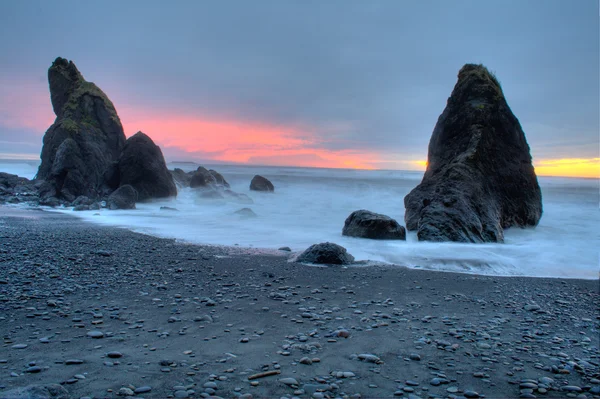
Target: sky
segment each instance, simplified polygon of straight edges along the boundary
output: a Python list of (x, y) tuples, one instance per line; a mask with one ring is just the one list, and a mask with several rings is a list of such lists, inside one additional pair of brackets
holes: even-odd
[(109, 1), (98, 2), (62, 0), (56, 2), (4, 0), (0, 6), (0, 158), (39, 159), (43, 134), (54, 120), (48, 89), (47, 70), (57, 56), (73, 60), (87, 81), (94, 81), (113, 101), (128, 136), (143, 130), (159, 145), (168, 161), (185, 161), (346, 168), (423, 170), (430, 136), (456, 81), (457, 71), (466, 63), (482, 63), (497, 75), (510, 106), (524, 129), (538, 174), (600, 177), (600, 118), (599, 13), (597, 0), (450, 0), (296, 0)]

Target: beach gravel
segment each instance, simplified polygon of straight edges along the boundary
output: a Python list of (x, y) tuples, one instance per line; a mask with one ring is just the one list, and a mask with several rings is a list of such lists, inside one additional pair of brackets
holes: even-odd
[(147, 398), (186, 397), (260, 398), (264, 397), (337, 398), (412, 397), (417, 398), (600, 397), (599, 306), (598, 280), (504, 277), (416, 270), (398, 266), (358, 266), (316, 267), (288, 261), (289, 252), (262, 253), (245, 249), (193, 245), (88, 223), (64, 214), (0, 207), (0, 331), (3, 341), (0, 350), (0, 398), (17, 397), (15, 392), (41, 392), (49, 397), (92, 398), (142, 397)]

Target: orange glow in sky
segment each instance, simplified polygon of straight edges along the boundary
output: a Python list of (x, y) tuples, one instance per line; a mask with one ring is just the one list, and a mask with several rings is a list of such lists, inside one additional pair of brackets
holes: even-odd
[(315, 134), (295, 128), (261, 123), (220, 120), (179, 115), (154, 115), (128, 110), (120, 114), (126, 134), (129, 136), (140, 130), (147, 134), (167, 152), (177, 148), (184, 158), (200, 158), (224, 162), (307, 167), (374, 169), (378, 158), (376, 153), (357, 150), (329, 150), (322, 147), (322, 142)]

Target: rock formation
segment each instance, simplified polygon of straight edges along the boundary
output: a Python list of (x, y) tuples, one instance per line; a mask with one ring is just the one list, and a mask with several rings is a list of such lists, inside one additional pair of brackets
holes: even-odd
[(214, 175), (210, 173), (210, 171), (200, 165), (195, 172), (192, 172), (190, 183), (190, 188), (207, 187), (211, 187), (217, 184), (217, 181)]
[(333, 243), (325, 242), (326, 243), (315, 244), (311, 246), (301, 254), (298, 257), (296, 261), (302, 263), (325, 264), (343, 265), (354, 263), (354, 257), (348, 253), (344, 247)]
[(274, 185), (267, 179), (259, 175), (255, 175), (250, 184), (250, 190), (257, 191), (270, 192), (274, 192)]
[(443, 112), (438, 120), (429, 143), (428, 166), (421, 183), (405, 197), (405, 221), (408, 230), (417, 230), (418, 239), (430, 241), (485, 242), (503, 242), (503, 229), (513, 226), (524, 227), (537, 225), (542, 214), (541, 192), (532, 164), (530, 150), (519, 122), (510, 109), (497, 79), (482, 65), (467, 64), (459, 71), (458, 80)]
[(44, 135), (40, 166), (36, 177), (47, 181), (40, 192), (43, 197), (56, 197), (71, 201), (81, 194), (95, 199), (105, 187), (105, 174), (118, 159), (125, 142), (125, 137), (121, 123), (112, 102), (95, 84), (86, 81), (80, 73), (73, 62), (58, 57), (49, 69), (48, 75), (52, 105), (57, 119)]
[(175, 196), (177, 195), (177, 189), (170, 173), (167, 167), (162, 153), (159, 147), (145, 133), (139, 132), (127, 139), (118, 162), (119, 177), (120, 185), (131, 185), (138, 192), (138, 200), (141, 201), (153, 198), (161, 198)]
[(138, 194), (136, 190), (130, 185), (123, 185), (113, 192), (108, 198), (107, 203), (107, 207), (112, 210), (123, 209), (134, 209), (136, 208), (135, 204), (138, 200)]
[(406, 240), (406, 235), (405, 228), (397, 223), (397, 221), (385, 215), (375, 213), (365, 210), (359, 210), (351, 213), (346, 220), (342, 231), (342, 235), (355, 237), (375, 239), (383, 239)]

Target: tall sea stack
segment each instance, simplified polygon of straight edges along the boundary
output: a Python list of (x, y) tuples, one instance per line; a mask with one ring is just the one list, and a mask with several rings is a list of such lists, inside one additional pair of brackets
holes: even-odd
[(36, 177), (47, 181), (41, 191), (42, 196), (60, 198), (71, 201), (81, 194), (93, 198), (98, 197), (110, 185), (107, 181), (110, 171), (118, 160), (126, 140), (120, 120), (112, 103), (104, 93), (94, 84), (85, 80), (73, 62), (59, 57), (53, 63), (48, 72), (51, 100), (57, 119), (44, 135), (40, 166)]
[(427, 241), (486, 242), (504, 242), (503, 229), (513, 226), (524, 227), (537, 225), (542, 215), (542, 202), (541, 193), (532, 163), (529, 147), (520, 124), (507, 103), (498, 80), (483, 65), (465, 64), (458, 73), (458, 80), (443, 112), (438, 120), (429, 143), (428, 165), (421, 183), (404, 198), (406, 226), (408, 230), (417, 230), (418, 239)]

